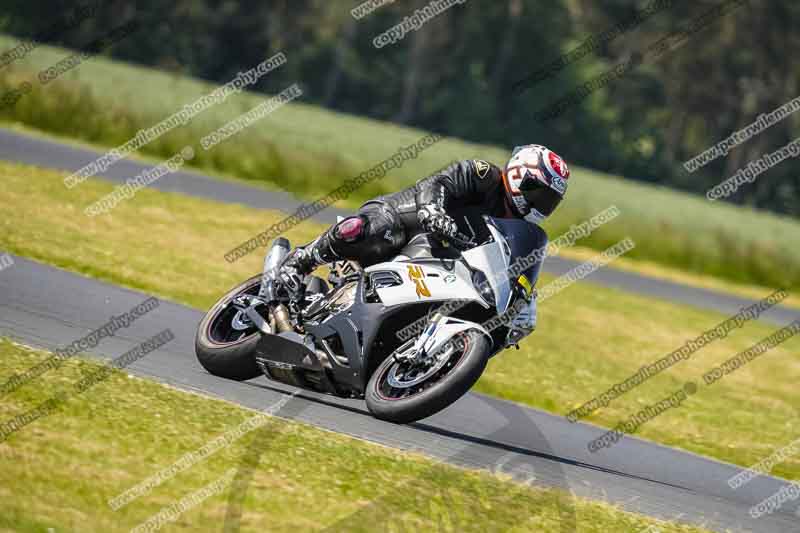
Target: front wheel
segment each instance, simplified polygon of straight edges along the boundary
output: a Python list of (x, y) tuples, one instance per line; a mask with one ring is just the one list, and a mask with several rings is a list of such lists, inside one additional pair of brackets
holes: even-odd
[(476, 330), (467, 330), (457, 334), (437, 352), (422, 362), (398, 362), (392, 354), (378, 367), (369, 380), (365, 396), (367, 407), (376, 418), (397, 423), (408, 423), (430, 416), (450, 405), (467, 392), (477, 381), (486, 367), (490, 345), (488, 339)]
[(240, 381), (252, 379), (262, 374), (255, 360), (255, 349), (261, 336), (259, 331), (233, 303), (234, 298), (245, 295), (257, 295), (260, 287), (261, 275), (257, 275), (231, 290), (212, 307), (201, 321), (198, 327), (195, 345), (198, 361), (208, 372), (216, 376)]

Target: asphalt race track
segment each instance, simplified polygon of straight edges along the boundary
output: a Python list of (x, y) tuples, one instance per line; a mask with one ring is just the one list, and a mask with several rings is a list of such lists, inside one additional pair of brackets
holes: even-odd
[[(785, 483), (775, 478), (759, 477), (734, 492), (725, 482), (741, 469), (627, 436), (611, 448), (593, 454), (587, 451), (587, 443), (605, 432), (601, 428), (579, 423), (572, 424), (562, 417), (476, 394), (469, 394), (449, 408), (424, 421), (403, 427), (375, 420), (367, 413), (363, 402), (301, 392), (276, 414), (370, 441), (406, 450), (414, 450), (458, 465), (502, 471), (524, 480), (535, 477), (535, 483), (566, 488), (579, 495), (621, 504), (629, 510), (662, 518), (693, 522), (718, 530), (726, 528), (764, 532), (798, 531), (797, 502), (786, 504), (777, 512), (755, 520), (748, 515), (748, 509), (781, 488)], [(15, 264), (0, 274), (0, 334), (27, 344), (50, 349), (66, 345), (105, 323), (112, 314), (117, 315), (140, 303), (148, 296), (21, 258), (15, 257)], [(195, 360), (193, 343), (195, 329), (203, 312), (165, 301), (156, 309), (101, 343), (95, 351), (116, 357), (167, 327), (173, 331), (176, 339), (130, 366), (130, 372), (181, 388), (232, 401), (254, 409), (267, 409), (295, 390), (262, 378), (242, 383), (216, 378), (205, 372)]]
[[(298, 207), (301, 203), (288, 193), (253, 187), (231, 181), (223, 181), (192, 172), (179, 171), (162, 177), (148, 187), (167, 192), (178, 192), (208, 199), (245, 205), (249, 207), (282, 211)], [(0, 128), (0, 159), (75, 172), (98, 157), (103, 153), (50, 140), (25, 135), (6, 129)], [(108, 168), (102, 177), (118, 183), (123, 183), (127, 179), (135, 176), (151, 166), (130, 160), (121, 160)], [(347, 213), (332, 207), (320, 212), (316, 218), (323, 222), (335, 222), (338, 215)]]
[[(506, 472), (522, 480), (535, 479), (533, 483), (570, 489), (576, 495), (616, 503), (633, 512), (704, 525), (711, 529), (774, 532), (799, 531), (798, 501), (786, 503), (779, 511), (755, 520), (747, 514), (750, 508), (779, 490), (786, 482), (770, 477), (759, 477), (734, 492), (726, 481), (741, 470), (737, 467), (629, 437), (610, 448), (590, 454), (586, 444), (606, 431), (588, 424), (572, 424), (562, 417), (477, 394), (469, 394), (448, 409), (422, 422), (400, 427), (371, 418), (362, 401), (340, 399), (301, 391), (276, 415), (401, 449), (416, 451), (458, 465)], [(15, 256), (15, 264), (0, 273), (0, 334), (30, 345), (51, 349), (64, 346), (146, 299), (147, 295), (97, 281)], [(130, 366), (130, 372), (184, 389), (224, 399), (255, 409), (267, 409), (297, 390), (262, 378), (242, 383), (212, 377), (199, 366), (194, 355), (194, 331), (203, 311), (163, 301), (160, 307), (100, 343), (94, 355), (112, 357), (123, 353), (168, 326), (176, 339)], [(725, 312), (734, 312), (751, 301), (604, 268), (591, 276), (593, 282)], [(157, 181), (156, 188), (271, 209), (285, 209), (292, 197), (180, 172)], [(93, 153), (0, 130), (0, 158), (57, 168), (76, 169), (93, 157)], [(778, 308), (761, 318), (784, 325), (798, 316), (796, 311)], [(136, 163), (124, 162), (110, 179), (121, 181), (139, 171)], [(569, 261), (548, 259), (550, 272), (562, 272), (575, 265)], [(568, 516), (561, 529), (571, 532)]]

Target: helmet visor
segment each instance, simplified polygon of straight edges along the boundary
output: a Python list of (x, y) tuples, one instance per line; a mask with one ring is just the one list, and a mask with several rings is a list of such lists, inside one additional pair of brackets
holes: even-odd
[(525, 178), (520, 185), (520, 190), (528, 205), (535, 209), (545, 216), (550, 216), (562, 200), (562, 196), (552, 188), (538, 180), (533, 178)]

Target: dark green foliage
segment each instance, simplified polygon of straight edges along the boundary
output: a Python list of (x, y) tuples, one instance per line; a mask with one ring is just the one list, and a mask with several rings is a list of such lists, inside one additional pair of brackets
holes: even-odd
[[(286, 52), (290, 64), (260, 82), (257, 89), (273, 93), (297, 80), (305, 88), (304, 101), (356, 114), (407, 124), (478, 142), (506, 145), (532, 141), (553, 146), (575, 164), (701, 193), (762, 154), (776, 149), (798, 136), (798, 117), (786, 120), (698, 172), (689, 174), (680, 164), (777, 106), (800, 95), (800, 72), (795, 63), (800, 47), (800, 38), (794, 29), (800, 21), (800, 4), (786, 0), (763, 2), (749, 1), (691, 37), (682, 47), (644, 64), (575, 105), (553, 122), (536, 122), (533, 114), (668, 34), (683, 27), (722, 1), (676, 2), (542, 82), (516, 93), (511, 87), (586, 39), (625, 21), (654, 1), (618, 0), (600, 3), (585, 0), (505, 0), (494, 2), (471, 0), (448, 10), (392, 46), (375, 49), (372, 39), (428, 3), (423, 0), (391, 3), (356, 22), (349, 10), (360, 2), (328, 2), (321, 0), (246, 2), (211, 0), (179, 0), (165, 4), (156, 0), (144, 0), (135, 4), (122, 1), (110, 2), (77, 27), (50, 38), (48, 42), (79, 49), (122, 20), (136, 16), (144, 21), (144, 29), (113, 48), (113, 57), (222, 83), (277, 51)], [(795, 215), (800, 213), (800, 176), (791, 160), (770, 171), (730, 199), (735, 202)], [(47, 0), (6, 1), (0, 28), (22, 37), (37, 35), (68, 16), (79, 3)]]

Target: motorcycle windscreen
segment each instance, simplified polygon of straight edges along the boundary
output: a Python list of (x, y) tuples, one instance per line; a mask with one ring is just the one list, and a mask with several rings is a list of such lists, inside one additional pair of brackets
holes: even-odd
[(525, 275), (532, 286), (537, 283), (548, 240), (547, 236), (544, 230), (538, 226), (521, 219), (506, 219), (486, 217), (489, 222), (504, 236), (510, 248), (512, 269), (515, 264), (521, 267), (513, 270)]
[(485, 216), (485, 210), (472, 206), (451, 210), (448, 212), (455, 221), (459, 231), (465, 236), (469, 237), (477, 244), (481, 244), (491, 239), (491, 235), (486, 225)]

